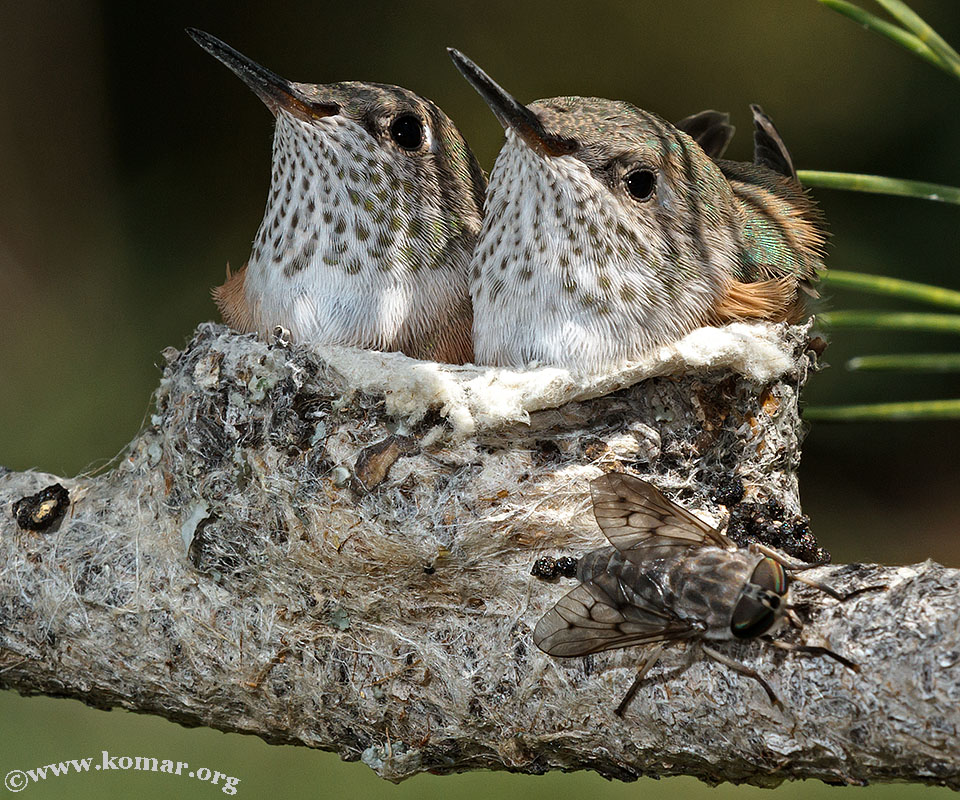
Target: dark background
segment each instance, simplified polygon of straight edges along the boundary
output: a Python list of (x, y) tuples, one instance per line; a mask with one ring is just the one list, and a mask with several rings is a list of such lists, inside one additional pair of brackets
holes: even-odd
[[(182, 33), (188, 24), (209, 31), (287, 78), (304, 81), (369, 80), (401, 84), (437, 101), (457, 123), (488, 171), (503, 139), (500, 126), (447, 59), (445, 45), (462, 48), (523, 101), (564, 93), (627, 99), (673, 120), (710, 106), (731, 111), (740, 130), (728, 156), (750, 159), (749, 102), (759, 102), (776, 121), (800, 168), (867, 172), (960, 185), (957, 116), (960, 83), (810, 0), (534, 2), (388, 3), (94, 3), (0, 3), (0, 464), (70, 475), (101, 465), (123, 449), (148, 413), (162, 348), (182, 345), (197, 323), (216, 317), (208, 288), (222, 281), (225, 264), (242, 265), (261, 216), (269, 180), (272, 127), (269, 111), (231, 74)], [(591, 775), (420, 777), (397, 788), (376, 779), (367, 768), (303, 749), (269, 747), (257, 739), (184, 729), (157, 719), (88, 710), (76, 702), (0, 695), (0, 772), (109, 751), (191, 760), (242, 778), (237, 796), (430, 796), (450, 791), (479, 796), (600, 794), (606, 797), (714, 792), (685, 779), (633, 786), (607, 783)], [(958, 423), (887, 423), (813, 427), (806, 440), (800, 487), (815, 532), (838, 560), (959, 562), (956, 446)], [(832, 231), (830, 265), (958, 287), (957, 206), (817, 190)], [(839, 331), (825, 356), (834, 366), (812, 378), (806, 397), (813, 404), (959, 396), (955, 376), (863, 375), (845, 372), (844, 361), (854, 354), (957, 349), (943, 336)], [(215, 796), (215, 787), (167, 776), (101, 774), (57, 779), (27, 789), (31, 797), (117, 794)], [(915, 0), (913, 6), (949, 40), (960, 46), (960, 2)], [(839, 291), (826, 299), (833, 308), (896, 305)], [(830, 791), (817, 783), (779, 789), (782, 797)], [(872, 797), (903, 789), (868, 789)]]

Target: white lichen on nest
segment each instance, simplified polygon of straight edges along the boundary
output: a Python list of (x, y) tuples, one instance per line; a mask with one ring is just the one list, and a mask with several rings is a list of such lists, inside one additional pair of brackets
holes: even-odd
[(506, 423), (527, 421), (530, 412), (605, 395), (655, 376), (692, 374), (719, 369), (746, 377), (758, 384), (766, 384), (794, 369), (794, 351), (785, 337), (786, 325), (734, 323), (721, 328), (707, 327), (694, 330), (678, 342), (655, 349), (636, 362), (628, 363), (612, 374), (576, 375), (564, 369), (544, 367), (523, 371), (470, 365), (456, 366), (414, 360), (398, 353), (382, 353), (351, 348), (319, 347), (315, 352), (343, 375), (349, 385), (384, 396), (389, 414), (418, 418), (429, 408), (439, 406), (451, 423), (456, 436), (469, 436), (479, 428), (495, 428)]

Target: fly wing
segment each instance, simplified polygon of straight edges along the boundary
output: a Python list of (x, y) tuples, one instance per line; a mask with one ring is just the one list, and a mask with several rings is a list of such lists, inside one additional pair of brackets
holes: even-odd
[(535, 644), (547, 654), (558, 657), (572, 657), (607, 650), (654, 642), (688, 638), (696, 632), (693, 626), (665, 609), (649, 605), (640, 606), (620, 603), (613, 596), (619, 594), (603, 584), (617, 581), (616, 576), (606, 575), (605, 579), (596, 579), (585, 582), (560, 599), (538, 622), (533, 637)]
[(675, 556), (688, 549), (710, 546), (731, 549), (737, 547), (731, 540), (684, 509), (669, 500), (650, 483), (624, 473), (609, 473), (591, 482), (595, 518), (600, 527), (613, 546), (623, 553), (625, 558), (634, 563), (641, 563)]

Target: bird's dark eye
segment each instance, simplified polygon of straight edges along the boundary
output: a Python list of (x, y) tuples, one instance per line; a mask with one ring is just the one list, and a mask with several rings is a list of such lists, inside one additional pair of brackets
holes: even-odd
[(419, 118), (411, 114), (405, 114), (395, 118), (390, 127), (390, 133), (392, 138), (397, 145), (406, 150), (415, 150), (420, 147), (423, 140), (423, 126)]
[(656, 183), (656, 176), (652, 170), (645, 168), (640, 168), (627, 173), (624, 178), (624, 182), (627, 190), (634, 199), (642, 201), (648, 199), (652, 196)]

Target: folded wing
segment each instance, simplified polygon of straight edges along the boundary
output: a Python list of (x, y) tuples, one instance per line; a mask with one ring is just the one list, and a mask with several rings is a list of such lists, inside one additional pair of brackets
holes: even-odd
[[(625, 605), (618, 602), (603, 580), (592, 580), (578, 586), (558, 601), (556, 605), (540, 619), (535, 629), (533, 638), (536, 645), (547, 654), (558, 657), (572, 657), (607, 650), (654, 642), (688, 638), (696, 632), (692, 625), (664, 609), (651, 605), (647, 606)], [(617, 577), (610, 575), (605, 578), (615, 582)]]
[(732, 549), (737, 547), (731, 540), (684, 509), (667, 499), (652, 484), (625, 473), (609, 473), (593, 481), (591, 487), (595, 516), (600, 527), (613, 546), (623, 553), (625, 558), (634, 563), (642, 563), (674, 556), (688, 549), (710, 546)]

